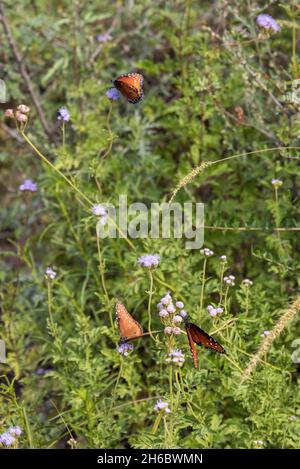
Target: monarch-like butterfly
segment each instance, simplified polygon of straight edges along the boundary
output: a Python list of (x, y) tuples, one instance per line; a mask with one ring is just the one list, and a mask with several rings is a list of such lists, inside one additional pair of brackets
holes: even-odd
[(144, 79), (142, 75), (138, 73), (131, 73), (125, 74), (120, 76), (112, 82), (114, 85), (127, 100), (130, 103), (137, 103), (142, 100), (144, 96), (142, 88), (143, 83)]
[(120, 335), (121, 337), (120, 342), (122, 343), (127, 342), (131, 340), (137, 339), (144, 336), (148, 336), (150, 332), (144, 333), (141, 326), (129, 313), (125, 307), (121, 302), (117, 302), (116, 307), (116, 316), (118, 324)]
[(197, 350), (194, 344), (201, 345), (205, 348), (213, 350), (220, 353), (226, 353), (225, 349), (212, 337), (195, 324), (185, 321), (185, 327), (193, 359), (194, 367), (197, 368)]

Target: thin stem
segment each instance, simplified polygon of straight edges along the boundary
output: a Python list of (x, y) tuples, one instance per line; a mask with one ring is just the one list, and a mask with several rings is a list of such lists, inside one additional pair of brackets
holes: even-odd
[(65, 123), (63, 120), (62, 125), (62, 146), (65, 147)]
[(52, 301), (51, 280), (47, 280), (47, 292), (48, 306), (48, 310), (50, 321), (51, 329), (53, 329), (54, 321), (53, 323), (52, 308)]
[(151, 328), (152, 318), (151, 311), (151, 307), (153, 292), (153, 274), (151, 270), (149, 270), (150, 284), (150, 289), (148, 293), (149, 296), (148, 301), (148, 330), (150, 334), (151, 338), (155, 340), (153, 336)]
[(204, 261), (203, 267), (202, 280), (201, 291), (199, 307), (200, 311), (200, 315), (202, 314), (203, 302), (204, 298), (204, 294), (205, 280), (206, 270), (207, 258), (205, 258)]

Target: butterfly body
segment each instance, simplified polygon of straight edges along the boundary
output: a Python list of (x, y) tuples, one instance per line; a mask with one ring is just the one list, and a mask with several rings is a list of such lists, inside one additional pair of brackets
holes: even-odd
[(125, 307), (121, 302), (117, 302), (116, 307), (116, 316), (118, 324), (120, 335), (121, 337), (120, 342), (122, 343), (137, 339), (143, 336), (149, 335), (149, 333), (143, 333), (143, 330), (141, 326), (130, 314)]
[(131, 73), (125, 74), (120, 76), (113, 81), (115, 88), (126, 98), (128, 102), (134, 104), (140, 102), (144, 96), (142, 88), (143, 82), (144, 80), (142, 75), (138, 73)]
[(199, 327), (196, 325), (187, 321), (185, 323), (185, 327), (193, 359), (194, 367), (197, 368), (198, 361), (197, 360), (197, 351), (195, 345), (196, 344), (200, 346), (202, 345), (204, 348), (213, 350), (219, 353), (226, 353), (225, 349), (212, 337)]

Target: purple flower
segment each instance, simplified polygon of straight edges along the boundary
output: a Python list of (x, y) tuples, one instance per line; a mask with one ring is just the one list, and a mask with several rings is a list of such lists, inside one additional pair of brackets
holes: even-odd
[(104, 206), (100, 204), (94, 204), (92, 207), (92, 213), (96, 216), (100, 217), (100, 219), (99, 220), (102, 225), (105, 225), (107, 222), (107, 214), (106, 210)]
[(172, 314), (176, 312), (176, 309), (172, 303), (167, 306), (167, 310), (169, 314)]
[(165, 334), (172, 334), (173, 330), (173, 328), (169, 326), (167, 326), (166, 328), (165, 326), (164, 333)]
[(169, 358), (170, 358), (172, 362), (177, 364), (181, 367), (185, 360), (185, 357), (182, 351), (178, 349), (173, 349), (169, 354)]
[(208, 248), (203, 248), (205, 249), (201, 249), (200, 252), (200, 253), (206, 257), (209, 257), (213, 255), (214, 253), (213, 251)]
[(180, 328), (178, 327), (173, 327), (172, 329), (172, 333), (176, 335), (178, 335), (182, 332)]
[(267, 30), (271, 30), (274, 32), (278, 32), (281, 28), (281, 26), (275, 21), (273, 17), (267, 14), (259, 14), (256, 19), (256, 23), (261, 27)]
[(92, 207), (92, 213), (97, 216), (106, 216), (106, 211), (104, 206), (100, 204), (94, 204)]
[(121, 95), (117, 89), (115, 88), (110, 88), (106, 93), (107, 98), (111, 100), (116, 100), (120, 99)]
[(179, 309), (183, 309), (184, 307), (184, 303), (180, 301), (177, 301), (176, 303), (176, 307)]
[(54, 280), (56, 278), (57, 274), (56, 270), (55, 272), (51, 267), (48, 267), (45, 272), (46, 277), (51, 280)]
[(242, 285), (246, 286), (244, 287), (249, 287), (253, 285), (253, 282), (250, 280), (246, 278), (246, 280), (245, 278), (242, 282)]
[(160, 411), (164, 410), (166, 414), (171, 412), (169, 408), (169, 403), (167, 402), (165, 402), (160, 399), (155, 403), (154, 410), (159, 412)]
[(15, 437), (10, 434), (9, 432), (6, 432), (0, 435), (0, 443), (1, 443), (6, 446), (10, 446), (16, 441)]
[(96, 36), (96, 40), (101, 43), (105, 43), (111, 40), (112, 38), (112, 36), (108, 33), (104, 33), (106, 34), (99, 34)]
[(157, 254), (147, 254), (140, 257), (139, 256), (138, 262), (140, 265), (140, 266), (148, 268), (154, 268), (158, 266), (160, 262), (160, 256)]
[(175, 324), (179, 324), (181, 323), (183, 319), (181, 315), (175, 315), (173, 318), (173, 323)]
[(163, 309), (162, 308), (159, 312), (159, 316), (163, 318), (168, 317), (169, 314), (167, 310)]
[(181, 310), (179, 314), (180, 314), (182, 318), (185, 318), (187, 316), (187, 312), (185, 310)]
[(234, 279), (235, 281), (235, 277), (232, 275), (228, 275), (230, 276), (224, 277), (224, 282), (229, 286), (234, 286), (235, 284)]
[(121, 354), (125, 356), (127, 356), (129, 355), (128, 350), (134, 350), (134, 346), (131, 344), (129, 344), (125, 342), (121, 344), (121, 345), (117, 347), (117, 351)]
[(61, 121), (68, 122), (70, 120), (70, 116), (69, 112), (65, 107), (61, 107), (58, 111), (57, 115), (57, 119)]
[(277, 188), (281, 187), (283, 183), (283, 181), (282, 180), (273, 178), (271, 182), (274, 187)]
[(22, 433), (22, 429), (18, 426), (14, 426), (10, 427), (8, 431), (9, 431), (10, 434), (16, 436), (20, 436)]
[(25, 179), (21, 185), (19, 186), (19, 190), (22, 191), (36, 192), (37, 190), (37, 184), (35, 183), (30, 179)]
[(270, 331), (266, 330), (261, 334), (261, 337), (264, 337), (269, 335), (270, 333)]

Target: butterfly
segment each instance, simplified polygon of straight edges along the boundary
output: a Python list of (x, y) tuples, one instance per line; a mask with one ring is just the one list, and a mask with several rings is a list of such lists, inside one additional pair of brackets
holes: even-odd
[(144, 79), (142, 75), (138, 73), (131, 73), (125, 74), (120, 76), (112, 82), (116, 89), (126, 98), (129, 103), (137, 103), (142, 100), (144, 96), (142, 88), (143, 83)]
[(193, 359), (194, 367), (197, 368), (197, 352), (195, 344), (204, 346), (204, 348), (211, 349), (217, 352), (222, 353), (226, 353), (225, 349), (212, 337), (206, 333), (206, 332), (196, 325), (187, 321), (185, 323), (185, 327), (187, 334), (191, 352)]
[(141, 326), (129, 313), (125, 307), (121, 302), (117, 302), (116, 307), (116, 316), (118, 324), (120, 335), (121, 337), (120, 342), (122, 343), (127, 342), (131, 340), (137, 339), (141, 337), (149, 335), (149, 332), (143, 334), (143, 330)]

